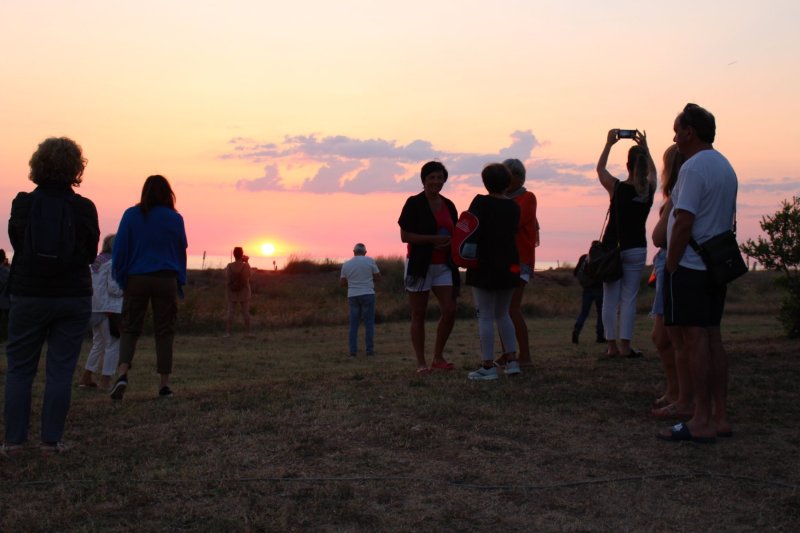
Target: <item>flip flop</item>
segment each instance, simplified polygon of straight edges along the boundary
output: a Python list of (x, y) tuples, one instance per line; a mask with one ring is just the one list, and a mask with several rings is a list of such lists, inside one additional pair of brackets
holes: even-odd
[(89, 383), (83, 383), (79, 384), (79, 388), (82, 389), (97, 389), (98, 386), (97, 383), (91, 382)]
[(691, 418), (694, 414), (692, 411), (684, 412), (679, 411), (677, 407), (673, 404), (668, 405), (668, 406), (656, 409), (652, 409), (651, 412), (652, 416), (659, 419), (668, 419), (673, 418), (684, 419)]
[(447, 370), (452, 370), (456, 367), (455, 366), (452, 362), (450, 362), (444, 361), (446, 362), (436, 363), (432, 363), (430, 368), (432, 369)]
[(426, 374), (431, 373), (431, 369), (427, 367), (420, 367), (416, 369), (416, 373), (419, 374)]
[(643, 352), (639, 350), (631, 349), (631, 351), (627, 354), (623, 355), (623, 357), (630, 358), (639, 358), (644, 356)]
[(656, 434), (656, 439), (674, 442), (681, 442), (686, 441), (698, 443), (712, 443), (716, 442), (716, 437), (705, 437), (693, 436), (687, 425), (681, 422), (669, 428), (668, 433), (660, 432)]
[(653, 409), (660, 409), (665, 407), (673, 403), (674, 402), (672, 402), (663, 396), (653, 401), (652, 406)]

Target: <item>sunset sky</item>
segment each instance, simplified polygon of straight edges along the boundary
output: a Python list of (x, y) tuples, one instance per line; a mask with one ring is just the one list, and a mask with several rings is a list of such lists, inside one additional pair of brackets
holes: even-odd
[[(528, 169), (528, 188), (538, 196), (542, 243), (537, 260), (571, 262), (599, 235), (608, 200), (593, 171), (610, 127), (645, 129), (660, 171), (660, 156), (671, 143), (673, 119), (687, 101), (706, 106), (717, 118), (717, 148), (728, 157), (739, 175), (739, 234), (742, 239), (760, 234), (759, 219), (778, 210), (781, 200), (800, 194), (800, 31), (800, 3), (794, 1), (619, 2), (509, 0), (295, 1), (0, 1), (0, 218), (7, 219), (15, 193), (29, 189), (28, 160), (40, 141), (49, 136), (69, 136), (81, 144), (89, 163), (79, 192), (97, 203), (102, 234), (115, 231), (124, 208), (136, 203), (145, 177), (160, 172), (172, 182), (186, 224), (191, 256), (227, 257), (232, 246), (243, 245), (257, 266), (271, 266), (272, 258), (259, 258), (261, 244), (272, 243), (280, 265), (288, 254), (311, 258), (340, 258), (350, 255), (354, 242), (365, 242), (372, 256), (398, 256), (404, 253), (396, 221), (405, 198), (421, 190), (418, 171), (426, 160), (440, 159), (452, 173), (443, 193), (464, 210), (481, 187), (479, 173), (484, 164), (512, 156), (524, 160)], [(612, 150), (613, 173), (624, 177), (625, 141)], [(0, 247), (10, 250), (6, 231), (2, 231)], [(652, 228), (660, 198), (648, 222)]]

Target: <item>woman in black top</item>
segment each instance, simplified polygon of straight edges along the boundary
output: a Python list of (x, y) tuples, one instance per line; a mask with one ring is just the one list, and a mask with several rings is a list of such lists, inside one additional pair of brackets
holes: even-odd
[(636, 300), (640, 284), (641, 272), (646, 262), (647, 244), (645, 225), (652, 204), (657, 182), (656, 168), (647, 146), (646, 134), (636, 130), (632, 138), (637, 145), (630, 148), (627, 161), (628, 178), (624, 181), (618, 180), (606, 168), (611, 147), (619, 140), (619, 129), (609, 130), (606, 143), (597, 165), (597, 171), (600, 182), (609, 194), (611, 203), (609, 220), (602, 241), (608, 246), (620, 246), (623, 269), (623, 276), (620, 280), (604, 283), (603, 306), (603, 321), (608, 348), (607, 356), (639, 357), (641, 353), (631, 347), (634, 320), (636, 312)]
[[(458, 268), (453, 264), (450, 254), (450, 241), (458, 215), (454, 203), (440, 194), (449, 174), (443, 164), (435, 160), (424, 164), (420, 172), (424, 191), (408, 198), (403, 207), (398, 223), (401, 229), (401, 241), (408, 244), (408, 250), (405, 268), (405, 285), (411, 308), (411, 339), (417, 362), (417, 373), (426, 373), (433, 369), (451, 370), (455, 366), (443, 358), (443, 351), (455, 322), (456, 299), (460, 282)], [(430, 291), (436, 296), (441, 310), (431, 367), (427, 366), (425, 355), (425, 315)]]
[(468, 375), (470, 380), (494, 380), (498, 378), (497, 368), (494, 364), (494, 328), (496, 324), (504, 350), (503, 358), (506, 362), (505, 368), (508, 375), (519, 374), (520, 370), (516, 355), (517, 345), (514, 326), (509, 314), (509, 309), (514, 290), (518, 286), (520, 269), (516, 240), (516, 234), (520, 213), (518, 205), (504, 194), (512, 178), (507, 168), (500, 164), (490, 164), (482, 170), (482, 180), (489, 194), (476, 196), (468, 209), (479, 218), (479, 226), (477, 238), (478, 268), (467, 269), (466, 283), (472, 287), (473, 295), (478, 312), (482, 366)]
[(62, 438), (71, 400), (72, 378), (87, 330), (92, 309), (92, 280), (89, 266), (96, 256), (99, 236), (97, 211), (92, 201), (75, 193), (74, 188), (81, 184), (86, 161), (79, 146), (69, 138), (46, 138), (30, 159), (30, 180), (37, 186), (33, 192), (20, 192), (12, 202), (9, 224), (9, 236), (14, 252), (9, 281), (10, 306), (8, 338), (6, 349), (8, 363), (5, 388), (5, 433), (0, 455), (11, 455), (21, 450), (28, 437), (31, 414), (32, 388), (43, 346), (47, 343), (45, 387), (41, 409), (41, 452), (45, 455), (61, 453), (67, 450)]

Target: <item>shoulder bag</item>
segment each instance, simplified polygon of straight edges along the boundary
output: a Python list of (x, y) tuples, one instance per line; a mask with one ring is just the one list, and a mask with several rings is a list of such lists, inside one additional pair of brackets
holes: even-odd
[[(585, 269), (587, 274), (597, 281), (608, 282), (612, 282), (621, 278), (623, 273), (619, 242), (619, 216), (618, 203), (615, 203), (616, 244), (612, 246), (607, 246), (603, 244), (601, 240), (596, 240), (591, 243), (588, 255), (588, 260)], [(609, 206), (603, 226), (600, 233), (601, 237), (608, 221), (610, 217), (611, 206)], [(616, 198), (619, 181), (616, 182), (614, 190), (614, 195)]]

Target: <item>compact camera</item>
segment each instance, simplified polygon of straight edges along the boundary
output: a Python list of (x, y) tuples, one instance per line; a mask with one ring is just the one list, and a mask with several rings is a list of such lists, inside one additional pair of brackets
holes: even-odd
[(618, 138), (622, 139), (623, 138), (634, 138), (635, 134), (637, 130), (625, 129), (619, 129), (618, 128), (617, 133)]

